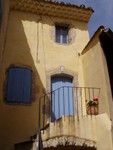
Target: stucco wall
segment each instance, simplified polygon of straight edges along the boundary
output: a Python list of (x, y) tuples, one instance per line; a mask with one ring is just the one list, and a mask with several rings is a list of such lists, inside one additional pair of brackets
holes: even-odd
[(42, 136), (43, 144), (44, 148), (61, 146), (66, 145), (67, 142), (67, 145), (73, 145), (73, 149), (76, 149), (76, 146), (82, 146), (86, 145), (88, 147), (94, 147), (98, 150), (111, 150), (113, 149), (112, 145), (111, 130), (111, 122), (108, 117), (107, 114), (99, 114), (101, 115), (93, 116), (82, 116), (76, 117), (75, 115), (74, 119), (72, 118), (71, 117), (69, 121), (69, 117), (65, 117), (65, 119), (64, 120), (64, 116), (54, 124), (55, 123), (51, 123), (49, 127), (44, 131), (44, 134), (42, 131)]
[[(99, 41), (99, 36), (100, 32), (97, 32), (93, 39), (92, 40), (84, 50), (82, 57), (83, 68), (84, 80), (84, 85), (87, 86), (99, 87), (100, 88), (99, 101), (99, 114), (101, 114), (106, 113), (109, 119), (108, 120), (107, 122), (106, 118), (103, 118), (102, 121), (106, 122), (106, 125), (103, 127), (101, 122), (99, 122), (98, 123), (99, 119), (97, 119), (97, 123), (98, 127), (97, 128), (97, 132), (101, 130), (98, 140), (101, 142), (99, 143), (98, 144), (98, 149), (110, 149), (109, 146), (108, 142), (107, 141), (105, 146), (102, 145), (105, 145), (101, 143), (104, 143), (105, 139), (101, 137), (107, 137), (105, 129), (105, 126), (107, 127), (107, 124), (108, 126), (110, 120), (112, 121), (112, 115), (113, 117), (112, 108), (113, 104), (111, 90), (110, 84), (109, 77), (108, 69), (106, 60), (105, 55), (102, 48), (101, 49), (101, 45)], [(109, 131), (109, 136), (111, 137), (110, 141), (111, 141), (113, 136), (112, 135), (112, 122), (111, 123), (111, 128)], [(105, 136), (100, 136), (101, 134)], [(103, 141), (100, 140), (102, 139)], [(102, 131), (101, 129), (102, 127)]]
[[(51, 26), (53, 26), (53, 22), (50, 17), (45, 16), (40, 16), (33, 14), (16, 11), (11, 11), (9, 17), (7, 32), (6, 41), (3, 60), (1, 78), (0, 91), (0, 109), (1, 111), (0, 116), (1, 120), (0, 129), (2, 129), (0, 133), (0, 149), (14, 149), (14, 144), (29, 140), (31, 136), (37, 133), (38, 129), (38, 100), (39, 96), (43, 94), (46, 87), (47, 74), (49, 71), (60, 70), (60, 66), (64, 66), (64, 70), (67, 72), (79, 73), (79, 69), (81, 64), (80, 62), (80, 58), (78, 54), (83, 48), (89, 39), (88, 34), (87, 28), (87, 24), (71, 20), (70, 23), (73, 24), (75, 32), (75, 43), (68, 45), (61, 45), (56, 43), (50, 38), (50, 34)], [(26, 67), (31, 68), (33, 73), (34, 83), (32, 88), (32, 93), (35, 93), (32, 99), (32, 103), (30, 105), (14, 104), (7, 104), (5, 101), (6, 92), (7, 84), (7, 74), (8, 74), (7, 70), (11, 65), (14, 66)], [(56, 18), (51, 18), (58, 22), (69, 22), (68, 20)], [(78, 83), (82, 83), (82, 72), (78, 79)]]
[[(76, 80), (74, 86), (82, 86), (86, 86), (97, 87), (101, 88), (99, 100), (99, 113), (107, 113), (109, 120), (104, 114), (103, 118), (96, 117), (96, 124), (97, 128), (94, 128), (93, 132), (98, 132), (98, 135), (96, 135), (96, 140), (101, 141), (98, 145), (99, 150), (104, 148), (100, 146), (105, 142), (106, 138), (101, 138), (102, 135), (108, 137), (109, 148), (112, 148), (111, 135), (110, 112), (109, 108), (112, 103), (107, 69), (105, 57), (101, 48), (98, 37), (98, 35), (86, 49), (91, 51), (87, 51), (83, 56), (79, 56), (79, 54), (85, 46), (89, 39), (88, 34), (87, 27), (86, 23), (70, 20), (50, 17), (48, 16), (39, 16), (34, 14), (21, 12), (17, 11), (11, 11), (9, 17), (5, 47), (2, 68), (0, 90), (0, 109), (1, 111), (0, 116), (1, 120), (0, 129), (2, 129), (0, 133), (0, 149), (8, 150), (9, 149), (14, 149), (14, 144), (30, 140), (30, 136), (32, 136), (37, 133), (38, 129), (38, 101), (39, 97), (51, 88), (50, 81), (48, 85), (48, 77), (54, 74), (60, 74), (60, 73), (72, 75)], [(32, 90), (32, 102), (30, 105), (14, 104), (7, 104), (5, 101), (6, 92), (7, 84), (7, 76), (8, 74), (7, 69), (11, 66), (29, 67), (32, 71), (32, 83), (33, 81)], [(51, 36), (51, 30), (55, 22), (60, 23), (69, 23), (73, 26), (73, 30), (75, 34), (75, 42), (71, 44), (67, 45), (62, 45), (55, 42)], [(106, 126), (104, 132), (101, 133), (102, 124), (108, 119), (108, 124), (109, 130)], [(82, 125), (80, 129), (81, 134), (85, 133)], [(84, 110), (84, 114), (86, 113), (85, 100), (83, 104)], [(63, 65), (63, 70), (60, 69)], [(84, 134), (85, 138), (88, 135)]]
[(8, 19), (9, 11), (9, 0), (3, 1), (5, 0), (1, 0), (1, 4), (2, 8), (1, 6), (2, 12), (2, 18), (0, 32), (0, 71), (1, 73), (2, 61), (4, 49), (4, 47), (6, 36), (6, 32)]
[(99, 34), (96, 35), (96, 36), (89, 45), (90, 46), (86, 47), (87, 52), (82, 55), (83, 68), (84, 78), (84, 82), (85, 86), (91, 86), (100, 88), (99, 103), (99, 112), (102, 113), (106, 112), (110, 118), (109, 102), (112, 96), (111, 97), (111, 92), (108, 72), (107, 67), (107, 63), (102, 49), (98, 38)]

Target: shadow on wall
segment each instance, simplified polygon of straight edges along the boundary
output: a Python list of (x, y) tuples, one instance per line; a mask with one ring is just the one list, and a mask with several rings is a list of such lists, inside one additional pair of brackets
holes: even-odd
[[(1, 131), (0, 132), (0, 149), (8, 150), (10, 149), (14, 149), (14, 144), (23, 142), (28, 141), (29, 141), (31, 136), (32, 136), (38, 132), (38, 108), (39, 96), (43, 95), (44, 87), (40, 77), (41, 75), (40, 73), (39, 75), (38, 65), (40, 65), (44, 76), (45, 71), (44, 68), (44, 60), (42, 59), (40, 60), (40, 64), (37, 65), (36, 60), (37, 46), (37, 42), (35, 38), (37, 36), (34, 28), (32, 27), (36, 27), (37, 16), (34, 17), (32, 14), (28, 14), (24, 13), (16, 12), (11, 11), (9, 18), (7, 34), (5, 49), (2, 68), (1, 79), (0, 91), (2, 91), (0, 95), (1, 102), (0, 107), (0, 117), (1, 121), (0, 126)], [(7, 71), (10, 66), (14, 66), (25, 67), (31, 68), (32, 72), (32, 97), (31, 104), (29, 105), (13, 103), (8, 103), (4, 100), (6, 95), (2, 92), (5, 91), (5, 94), (6, 94), (7, 84), (7, 79), (8, 73)]]
[[(41, 47), (39, 58), (39, 63), (36, 62), (37, 56), (37, 40), (38, 42), (37, 35), (38, 35), (37, 30), (37, 26), (36, 22), (41, 18), (33, 14), (15, 11), (11, 11), (10, 13), (8, 25), (6, 43), (4, 53), (2, 71), (1, 75), (1, 79), (0, 92), (1, 90), (0, 97), (1, 101), (0, 108), (1, 111), (0, 116), (1, 120), (0, 129), (2, 129), (0, 133), (0, 149), (8, 150), (9, 149), (14, 149), (14, 144), (16, 144), (24, 142), (29, 141), (31, 136), (32, 136), (38, 132), (38, 100), (40, 96), (44, 93), (44, 87), (43, 83), (45, 80), (46, 75), (45, 72), (45, 65), (44, 61), (43, 47)], [(8, 104), (4, 101), (6, 95), (7, 83), (7, 71), (10, 66), (12, 66), (27, 67), (32, 69), (32, 101), (30, 105), (20, 104), (16, 104), (12, 103)], [(49, 17), (47, 20), (46, 17), (43, 17), (44, 20), (43, 23), (48, 25), (53, 26), (55, 22)], [(84, 24), (81, 24), (77, 23), (75, 28), (77, 29), (84, 30)], [(46, 34), (47, 32), (42, 36), (47, 36), (48, 39), (49, 34)], [(58, 22), (60, 21), (58, 18)], [(86, 25), (86, 29), (87, 31), (87, 27)], [(7, 140), (7, 145), (6, 143)]]

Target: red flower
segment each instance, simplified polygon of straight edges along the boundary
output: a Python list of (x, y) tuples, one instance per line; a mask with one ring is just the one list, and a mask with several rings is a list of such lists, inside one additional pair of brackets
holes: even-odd
[(94, 101), (97, 102), (98, 102), (98, 98), (94, 98)]

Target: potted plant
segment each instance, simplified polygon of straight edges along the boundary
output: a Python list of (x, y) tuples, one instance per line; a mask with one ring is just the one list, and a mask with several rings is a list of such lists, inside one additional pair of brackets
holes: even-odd
[(98, 98), (95, 98), (92, 100), (87, 101), (86, 99), (87, 112), (88, 115), (97, 115), (98, 113), (98, 107), (99, 101), (98, 103)]

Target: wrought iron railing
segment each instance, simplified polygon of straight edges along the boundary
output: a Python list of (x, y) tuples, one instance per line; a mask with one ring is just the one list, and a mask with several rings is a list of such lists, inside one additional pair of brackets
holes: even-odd
[[(43, 134), (46, 127), (50, 122), (54, 122), (55, 124), (56, 120), (57, 120), (63, 116), (65, 120), (65, 116), (69, 116), (69, 121), (70, 119), (70, 117), (74, 119), (75, 114), (76, 116), (83, 115), (87, 114), (87, 107), (90, 101), (92, 100), (93, 101), (96, 97), (96, 101), (99, 97), (100, 92), (100, 88), (88, 87), (75, 87), (63, 86), (51, 92), (46, 94), (39, 98), (39, 138), (40, 142), (39, 143), (39, 148), (41, 144), (41, 140), (40, 129), (43, 129)], [(92, 113), (91, 114), (92, 116)]]

